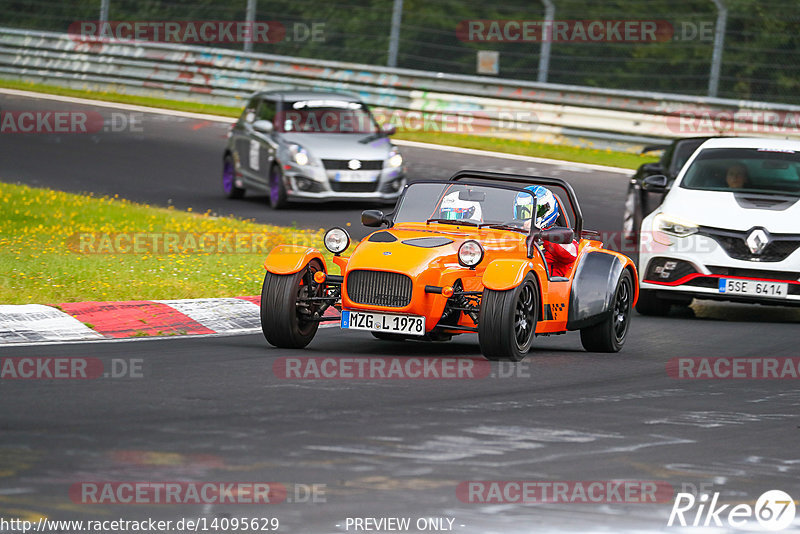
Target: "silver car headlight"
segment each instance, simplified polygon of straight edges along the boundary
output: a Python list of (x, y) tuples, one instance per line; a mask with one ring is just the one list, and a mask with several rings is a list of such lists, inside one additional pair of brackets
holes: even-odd
[(306, 149), (299, 145), (295, 144), (289, 146), (289, 151), (292, 159), (297, 165), (303, 166), (311, 164), (311, 160), (310, 155)]
[(391, 168), (395, 168), (400, 167), (403, 163), (403, 158), (396, 147), (393, 146), (388, 156), (387, 161), (387, 165)]

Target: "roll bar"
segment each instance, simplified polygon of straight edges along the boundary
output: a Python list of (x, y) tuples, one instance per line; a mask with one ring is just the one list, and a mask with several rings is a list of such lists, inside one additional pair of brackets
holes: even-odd
[(503, 173), (473, 170), (460, 170), (448, 179), (450, 181), (455, 182), (463, 180), (481, 180), (503, 182), (511, 182), (526, 185), (540, 185), (548, 187), (555, 187), (563, 190), (570, 205), (570, 210), (574, 215), (575, 219), (574, 224), (574, 228), (575, 236), (579, 239), (582, 234), (583, 226), (583, 218), (581, 209), (575, 193), (570, 184), (560, 178), (543, 177), (519, 174)]

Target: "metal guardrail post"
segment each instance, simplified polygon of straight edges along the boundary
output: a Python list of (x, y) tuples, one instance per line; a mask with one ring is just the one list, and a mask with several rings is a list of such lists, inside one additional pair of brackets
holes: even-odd
[(723, 0), (712, 0), (718, 9), (716, 24), (715, 28), (714, 45), (709, 80), (708, 96), (712, 97), (716, 97), (718, 93), (721, 66), (728, 12)]
[(541, 0), (545, 7), (545, 13), (539, 62), (537, 81), (543, 83), (547, 82), (552, 40), (553, 25), (555, 13), (555, 6), (552, 0)]
[(99, 19), (100, 22), (108, 22), (109, 8), (109, 4), (110, 0), (101, 0), (100, 12)]
[(251, 30), (249, 39), (245, 39), (243, 51), (247, 52), (252, 52), (253, 48), (253, 35), (252, 31), (253, 25), (255, 21), (256, 11), (256, 4), (257, 0), (247, 0), (246, 15), (246, 22), (248, 23)]
[(390, 37), (389, 45), (387, 66), (393, 68), (397, 66), (397, 59), (399, 48), (399, 43), (400, 27), (402, 18), (403, 4), (403, 0), (394, 0), (393, 12), (392, 13)]

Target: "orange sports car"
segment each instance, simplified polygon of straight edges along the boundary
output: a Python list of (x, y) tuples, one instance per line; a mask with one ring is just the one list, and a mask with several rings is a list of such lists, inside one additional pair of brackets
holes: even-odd
[[(603, 248), (596, 232), (583, 229), (583, 218), (575, 193), (569, 184), (560, 179), (462, 170), (447, 181), (420, 181), (407, 185), (392, 214), (369, 210), (361, 214), (364, 226), (386, 228), (375, 231), (357, 245), (348, 257), (342, 256), (351, 242), (344, 228), (331, 228), (325, 235), (325, 244), (341, 274), (332, 273), (319, 250), (282, 244), (271, 251), (265, 262), (266, 273), (261, 298), (261, 325), (267, 341), (278, 348), (303, 348), (313, 339), (321, 321), (337, 320), (342, 329), (370, 331), (377, 339), (391, 340), (412, 339), (442, 341), (463, 333), (477, 333), (481, 351), (487, 359), (519, 361), (526, 356), (536, 336), (579, 330), (585, 350), (612, 353), (621, 350), (627, 335), (638, 288), (636, 268), (626, 256)], [(569, 252), (566, 263), (553, 264), (558, 255), (548, 253), (559, 244)], [(324, 312), (333, 307), (342, 313), (333, 317)]]

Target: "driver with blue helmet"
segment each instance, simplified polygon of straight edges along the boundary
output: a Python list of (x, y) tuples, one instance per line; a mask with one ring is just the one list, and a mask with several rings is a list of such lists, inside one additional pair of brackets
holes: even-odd
[[(530, 221), (535, 218), (536, 227), (543, 230), (551, 228), (555, 225), (560, 215), (559, 201), (549, 189), (543, 186), (529, 186), (525, 188), (530, 194), (520, 192), (515, 196), (514, 207), (514, 219), (519, 220), (524, 220), (526, 229), (530, 227)], [(577, 242), (562, 244), (543, 241), (545, 259), (550, 269), (551, 276), (568, 276), (577, 257)]]

